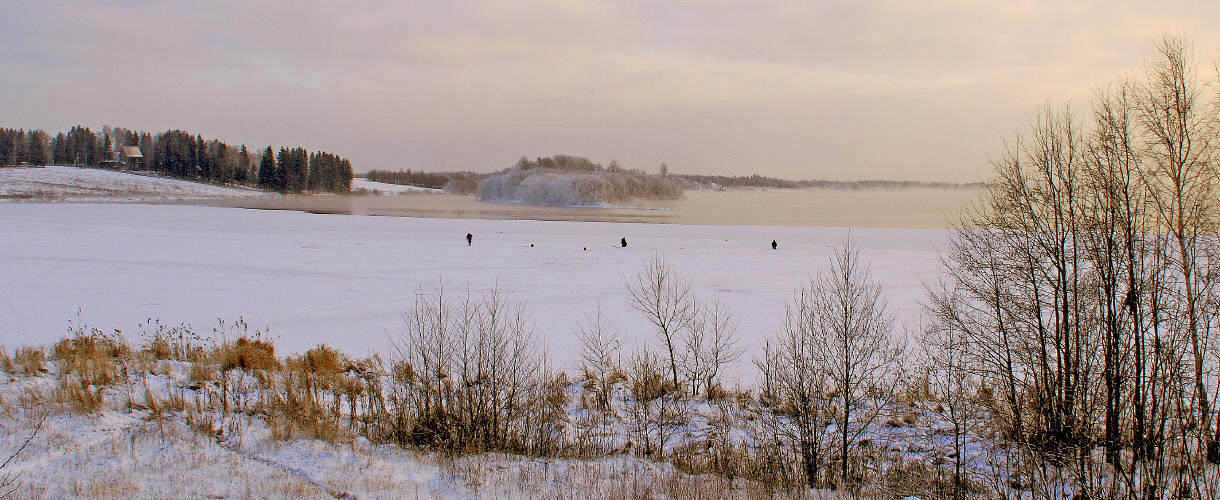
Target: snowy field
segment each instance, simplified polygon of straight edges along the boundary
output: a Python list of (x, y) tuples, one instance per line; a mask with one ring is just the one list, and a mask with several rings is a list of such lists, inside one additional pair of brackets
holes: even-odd
[[(653, 339), (642, 318), (627, 307), (624, 280), (658, 254), (693, 281), (696, 293), (705, 300), (715, 296), (734, 311), (748, 353), (735, 369), (743, 382), (753, 379), (750, 361), (760, 353), (762, 338), (774, 335), (788, 299), (826, 260), (848, 230), (836, 228), (682, 225), (374, 217), (173, 205), (0, 203), (0, 343), (11, 349), (19, 345), (45, 345), (65, 335), (67, 324), (79, 315), (86, 324), (106, 330), (119, 329), (136, 341), (137, 326), (152, 317), (168, 323), (188, 322), (206, 334), (220, 317), (230, 321), (244, 315), (252, 329), (269, 327), (280, 349), (297, 352), (324, 342), (356, 356), (387, 352), (417, 291), (433, 291), (442, 280), (450, 296), (498, 286), (510, 301), (524, 305), (537, 335), (555, 363), (571, 367), (580, 349), (574, 332), (600, 301), (603, 313), (628, 341), (627, 351)], [(900, 328), (918, 329), (924, 281), (934, 280), (939, 272), (936, 251), (946, 234), (943, 230), (897, 229), (850, 230), (884, 289)], [(474, 246), (466, 247), (465, 233), (474, 233)], [(618, 248), (619, 237), (627, 237), (629, 248)], [(778, 240), (779, 250), (770, 249), (771, 239)]]
[(443, 193), (444, 191), (439, 189), (408, 185), (403, 185), (371, 181), (365, 178), (356, 177), (352, 179), (352, 191), (363, 189), (373, 192), (379, 192), (389, 194), (401, 194), (408, 193), (412, 194), (423, 193), (429, 194), (436, 193)]
[(92, 168), (82, 168), (66, 166), (49, 166), (42, 168), (0, 168), (0, 200), (51, 201), (129, 201), (180, 200), (256, 196), (264, 196), (263, 192), (251, 189), (225, 187), (183, 180)]

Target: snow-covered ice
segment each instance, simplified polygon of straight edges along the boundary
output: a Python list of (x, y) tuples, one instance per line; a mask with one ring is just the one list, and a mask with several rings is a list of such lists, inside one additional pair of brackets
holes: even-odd
[[(173, 205), (0, 203), (0, 343), (10, 348), (23, 344), (45, 345), (64, 335), (68, 321), (76, 318), (103, 330), (119, 329), (131, 336), (148, 317), (171, 323), (186, 322), (207, 333), (220, 317), (230, 321), (244, 315), (252, 329), (269, 327), (280, 348), (292, 353), (323, 342), (355, 355), (386, 352), (418, 290), (433, 290), (442, 280), (450, 295), (499, 287), (510, 301), (524, 304), (537, 335), (553, 361), (567, 367), (578, 357), (579, 344), (574, 331), (600, 301), (604, 316), (634, 345), (653, 340), (644, 320), (627, 306), (624, 281), (657, 254), (693, 281), (696, 293), (705, 299), (715, 296), (734, 311), (748, 352), (736, 370), (747, 383), (754, 373), (748, 361), (760, 353), (762, 338), (774, 335), (787, 301), (827, 259), (849, 230), (843, 228), (722, 226), (374, 217)], [(850, 231), (881, 284), (901, 328), (918, 329), (924, 281), (934, 280), (940, 272), (935, 250), (947, 233), (942, 230), (898, 229), (854, 229)], [(465, 233), (474, 234), (473, 246), (466, 247)], [(617, 247), (621, 237), (628, 239), (628, 248)]]
[(82, 168), (66, 166), (49, 166), (41, 168), (0, 168), (0, 200), (63, 201), (138, 201), (195, 199), (252, 196), (265, 196), (262, 191), (252, 189), (227, 187), (184, 180), (94, 168)]

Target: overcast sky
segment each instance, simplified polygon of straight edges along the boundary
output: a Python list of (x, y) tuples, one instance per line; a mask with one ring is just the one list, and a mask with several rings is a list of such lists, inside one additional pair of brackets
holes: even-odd
[(0, 18), (0, 126), (62, 130), (78, 122), (98, 129), (104, 124), (154, 131), (177, 127), (233, 143), (325, 149), (353, 159), (356, 169), (496, 170), (512, 164), (517, 157), (568, 153), (654, 171), (663, 160), (674, 172), (771, 175), (791, 178), (977, 180), (1004, 137), (1027, 123), (1039, 106), (1068, 101), (1083, 111), (1093, 90), (1120, 77), (1139, 75), (1162, 32), (1188, 35), (1208, 69), (1220, 45), (1220, 2), (990, 2), (985, 6), (963, 1), (828, 2), (692, 1), (591, 3), (566, 0), (531, 2), (286, 2), (137, 1), (74, 5), (48, 0), (11, 0)]

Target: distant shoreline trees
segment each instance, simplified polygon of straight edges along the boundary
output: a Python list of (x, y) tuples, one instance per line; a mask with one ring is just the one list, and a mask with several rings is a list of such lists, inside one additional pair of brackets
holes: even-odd
[[(760, 188), (793, 189), (811, 188), (849, 190), (864, 189), (980, 189), (986, 186), (981, 182), (956, 183), (950, 182), (886, 180), (868, 180), (846, 181), (818, 179), (792, 180), (759, 175), (739, 176), (680, 174), (671, 173), (667, 164), (663, 163), (658, 170), (659, 176), (684, 189), (725, 187), (736, 188)], [(395, 171), (374, 169), (364, 175), (371, 181), (402, 185), (408, 185), (445, 190), (457, 194), (472, 194), (476, 192), (480, 181), (499, 173), (449, 172), (433, 172), (409, 169)], [(552, 157), (542, 157), (532, 160), (522, 157), (514, 168), (523, 171), (542, 168), (568, 172), (624, 172), (644, 175), (642, 171), (635, 169), (624, 169), (614, 160), (605, 168), (581, 156), (557, 155)]]
[(785, 189), (814, 188), (847, 190), (862, 189), (900, 189), (923, 188), (950, 189), (974, 189), (986, 187), (984, 183), (980, 182), (963, 183), (920, 181), (873, 180), (842, 181), (818, 179), (792, 180), (763, 176), (756, 174), (747, 176), (699, 175), (693, 174), (666, 174), (685, 180), (688, 186), (708, 187), (712, 185), (727, 187), (755, 187)]
[(269, 145), (262, 154), (250, 152), (246, 145), (235, 146), (215, 139), (207, 140), (201, 135), (181, 130), (168, 130), (159, 134), (107, 126), (100, 131), (77, 125), (52, 137), (42, 130), (0, 129), (0, 165), (48, 165), (103, 166), (127, 157), (123, 152), (124, 147), (138, 148), (142, 157), (138, 163), (133, 162), (128, 168), (155, 172), (172, 177), (230, 185), (245, 185), (285, 193), (316, 192), (350, 192), (353, 169), (350, 161), (337, 155), (322, 151), (310, 152), (303, 148), (281, 148), (277, 155)]

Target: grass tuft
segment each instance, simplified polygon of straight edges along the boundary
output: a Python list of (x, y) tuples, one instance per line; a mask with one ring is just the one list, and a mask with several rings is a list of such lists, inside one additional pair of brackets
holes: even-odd
[(10, 373), (28, 376), (36, 376), (47, 372), (45, 364), (46, 359), (44, 351), (39, 348), (25, 346), (17, 349), (13, 358), (13, 363), (16, 369)]
[(280, 370), (281, 365), (274, 353), (274, 346), (271, 342), (256, 338), (240, 337), (236, 342), (224, 344), (219, 350), (221, 371), (229, 371), (236, 368), (249, 371), (262, 370)]

